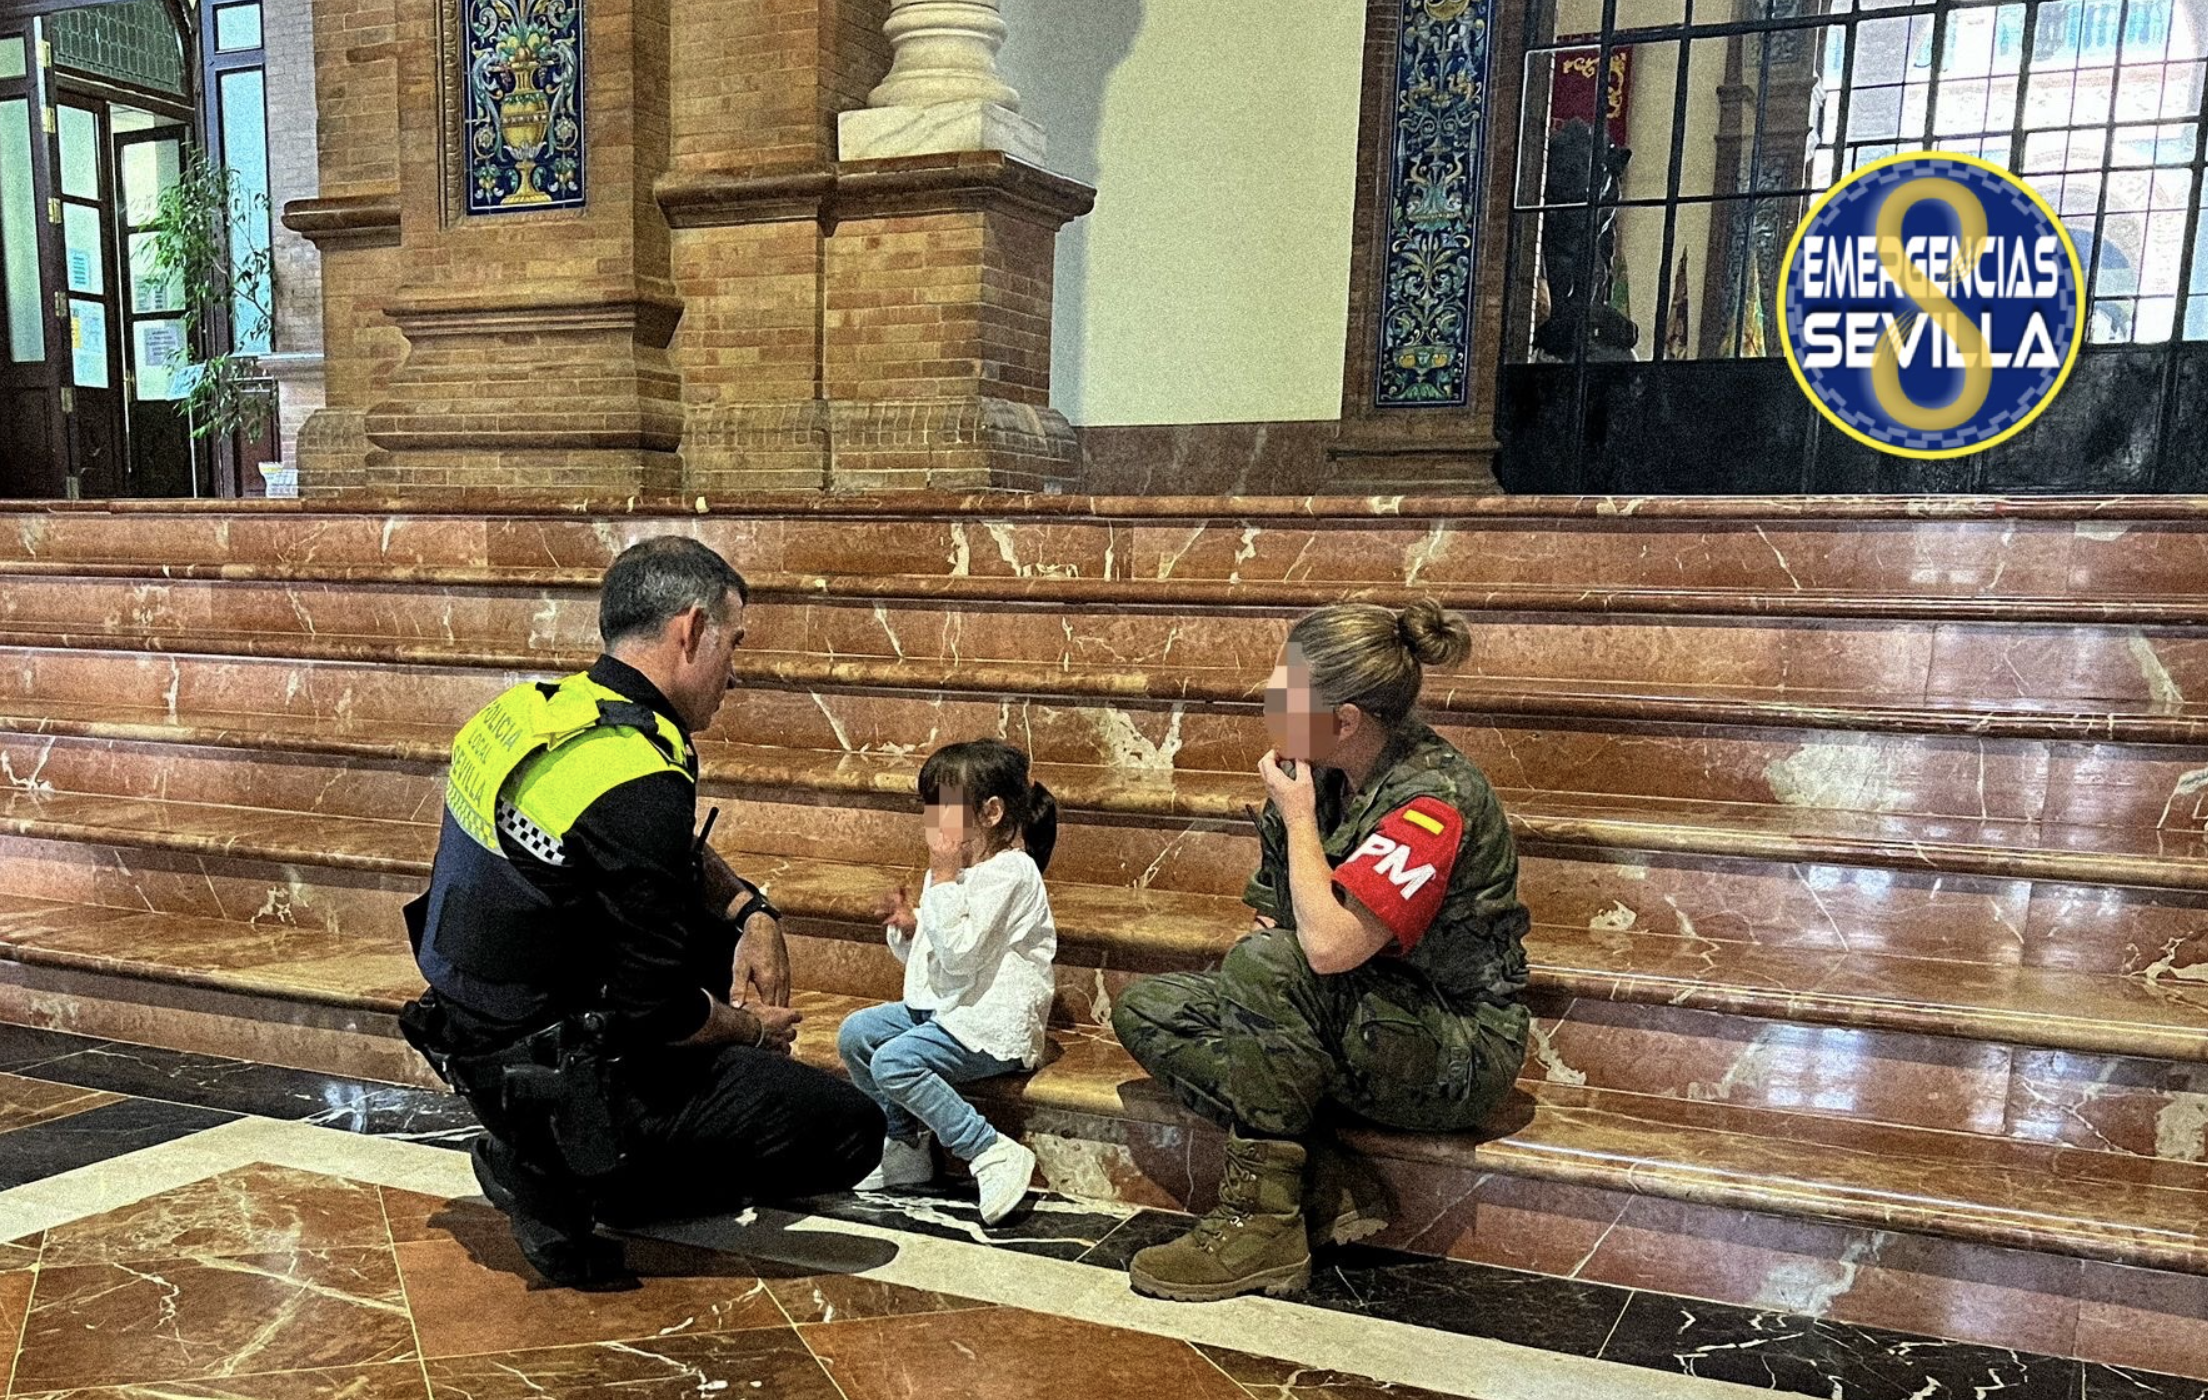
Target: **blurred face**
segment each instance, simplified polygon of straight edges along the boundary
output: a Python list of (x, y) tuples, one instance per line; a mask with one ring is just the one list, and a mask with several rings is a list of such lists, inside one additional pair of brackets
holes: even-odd
[(927, 804), (924, 809), (924, 822), (931, 835), (939, 836), (943, 845), (961, 847), (970, 833), (970, 815), (967, 809), (963, 789), (947, 787), (939, 791), (937, 802)]
[(1268, 734), (1280, 758), (1324, 764), (1333, 757), (1341, 737), (1335, 711), (1323, 705), (1312, 688), (1310, 668), (1299, 646), (1290, 642), (1268, 684), (1265, 702), (1265, 717)]
[(734, 687), (733, 657), (745, 634), (745, 606), (731, 594), (726, 619), (716, 622), (705, 609), (695, 609), (672, 622), (680, 648), (674, 681), (667, 695), (693, 733), (708, 729), (728, 691)]
[(989, 798), (978, 813), (969, 807), (963, 789), (947, 786), (938, 791), (938, 802), (925, 804), (924, 821), (930, 834), (938, 834), (945, 845), (963, 848), (970, 840), (981, 846), (985, 839), (1004, 819), (1005, 807), (1001, 798)]

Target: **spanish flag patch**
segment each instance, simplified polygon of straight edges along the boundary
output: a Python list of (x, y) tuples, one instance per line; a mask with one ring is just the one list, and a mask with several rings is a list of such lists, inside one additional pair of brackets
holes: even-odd
[(1444, 826), (1439, 819), (1415, 808), (1407, 808), (1399, 814), (1404, 821), (1437, 836), (1443, 834)]

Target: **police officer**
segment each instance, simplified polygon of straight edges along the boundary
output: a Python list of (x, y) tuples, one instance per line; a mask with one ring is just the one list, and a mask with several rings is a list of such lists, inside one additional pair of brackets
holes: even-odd
[(555, 683), (518, 685), (473, 718), (455, 738), (441, 839), (429, 891), (406, 910), (417, 959), (430, 991), (400, 1018), (410, 1038), (471, 1103), (488, 1132), (472, 1147), (476, 1176), (533, 1266), (554, 1283), (590, 1288), (630, 1286), (618, 1244), (595, 1233), (596, 1225), (723, 1211), (744, 1202), (844, 1190), (873, 1168), (884, 1133), (880, 1110), (847, 1083), (789, 1059), (799, 1015), (789, 1007), (789, 968), (776, 911), (757, 888), (737, 877), (695, 828), (697, 767), (693, 735), (709, 726), (732, 682), (732, 654), (744, 635), (745, 582), (720, 555), (690, 538), (659, 537), (626, 549), (604, 575), (598, 621), (605, 651), (589, 671)]
[(1335, 1114), (1410, 1131), (1451, 1132), (1481, 1127), (1507, 1097), (1523, 1060), (1530, 1017), (1518, 998), (1528, 975), (1522, 939), (1530, 919), (1516, 892), (1518, 861), (1503, 811), (1486, 779), (1463, 755), (1412, 715), (1426, 665), (1456, 665), (1470, 652), (1469, 627), (1430, 601), (1397, 613), (1369, 603), (1327, 606), (1296, 623), (1267, 692), (1266, 721), (1276, 748), (1259, 763), (1271, 800), (1259, 819), (1262, 864), (1245, 891), (1256, 923), (1215, 972), (1169, 974), (1134, 983), (1116, 1005), (1113, 1024), (1124, 1046), (1187, 1106), (1229, 1130), (1219, 1205), (1182, 1238), (1136, 1254), (1129, 1275), (1138, 1292), (1190, 1302), (1294, 1289), (1308, 1282), (1312, 1244), (1361, 1238), (1385, 1225), (1386, 1199), (1375, 1176), (1333, 1145), (1325, 1126)]

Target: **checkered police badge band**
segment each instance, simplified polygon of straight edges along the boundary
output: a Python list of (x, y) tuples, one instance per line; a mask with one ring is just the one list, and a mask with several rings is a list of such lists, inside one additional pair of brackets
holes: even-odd
[(557, 867), (567, 864), (564, 842), (544, 830), (522, 813), (509, 801), (500, 798), (496, 806), (496, 819), (498, 830), (518, 843), (545, 864)]

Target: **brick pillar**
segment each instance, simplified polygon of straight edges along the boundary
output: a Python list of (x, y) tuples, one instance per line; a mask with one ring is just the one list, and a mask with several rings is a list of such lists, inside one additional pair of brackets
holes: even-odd
[(399, 280), (398, 56), (396, 0), (318, 0), (313, 7), (318, 195), (286, 204), (283, 224), (315, 244), (320, 254), (325, 403), (300, 428), (297, 450), (301, 495), (333, 495), (364, 489), (371, 455), (363, 418), (404, 350), (404, 343), (380, 313), (381, 294)]
[(399, 93), (401, 279), (381, 309), (407, 340), (407, 353), (364, 418), (372, 454), (366, 485), (379, 495), (464, 491), (600, 497), (671, 493), (679, 483), (680, 395), (665, 349), (681, 310), (670, 273), (668, 233), (649, 191), (668, 161), (668, 0), (583, 0), (585, 204), (579, 208), (469, 216), (461, 151), (459, 7), (446, 0), (398, 0), (402, 60)]
[(753, 176), (701, 177), (663, 184), (662, 196), (677, 229), (688, 309), (675, 351), (693, 400), (685, 449), (685, 494), (797, 487), (840, 489), (1063, 490), (1076, 477), (1077, 453), (1072, 428), (1048, 404), (1053, 257), (1057, 230), (1094, 202), (1089, 188), (994, 152), (965, 152)]
[(1052, 257), (1056, 229), (1088, 209), (1094, 192), (995, 152), (839, 163), (836, 126), (889, 72), (888, 0), (584, 0), (587, 203), (578, 209), (463, 215), (457, 0), (321, 0), (316, 13), (323, 138), (322, 197), (290, 205), (286, 221), (324, 248), (330, 403), (302, 436), (302, 490), (406, 495), (467, 490), (570, 498), (892, 486), (1050, 488), (1073, 477), (1074, 434), (1047, 405)]

